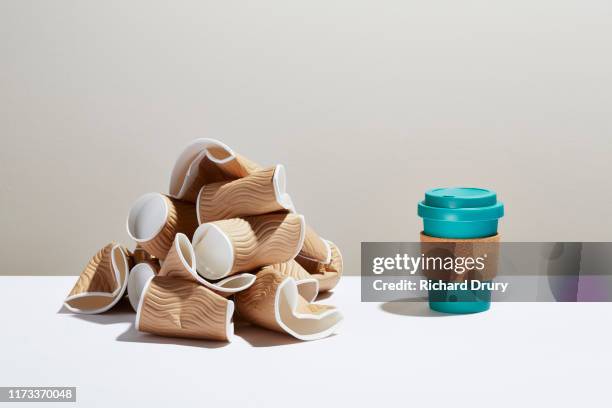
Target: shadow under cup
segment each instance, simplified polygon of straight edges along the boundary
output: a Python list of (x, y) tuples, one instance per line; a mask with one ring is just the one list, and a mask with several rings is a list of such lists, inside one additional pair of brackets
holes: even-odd
[[(421, 246), (424, 254), (431, 254), (432, 249), (439, 245), (453, 258), (464, 255), (475, 256), (481, 243), (485, 243), (484, 248), (493, 249), (496, 253), (499, 236), (497, 232), (498, 220), (504, 213), (503, 203), (497, 201), (497, 194), (490, 190), (475, 188), (439, 188), (426, 191), (425, 200), (418, 204), (418, 215), (423, 218), (424, 229), (421, 235)], [(432, 310), (445, 313), (460, 314), (483, 312), (490, 308), (491, 298), (491, 291), (485, 288), (471, 289), (468, 281), (468, 289), (432, 289), (428, 290), (429, 305)], [(423, 271), (432, 283), (455, 281), (438, 274), (438, 280)], [(494, 268), (490, 272), (496, 271), (497, 255), (487, 263), (487, 269)], [(492, 278), (486, 274), (486, 278), (477, 279), (484, 283), (490, 282)]]
[[(428, 290), (429, 305), (432, 310), (445, 313), (462, 314), (476, 313), (489, 310), (491, 301), (491, 291), (488, 289), (452, 289), (448, 290), (444, 289)], [(439, 280), (433, 282), (444, 282)], [(484, 281), (486, 283), (491, 281)]]

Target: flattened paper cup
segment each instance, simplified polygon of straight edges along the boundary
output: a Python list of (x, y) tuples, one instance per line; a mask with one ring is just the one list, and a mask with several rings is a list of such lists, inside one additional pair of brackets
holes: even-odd
[(303, 246), (301, 249), (299, 255), (302, 258), (322, 264), (329, 264), (331, 261), (332, 252), (329, 243), (318, 235), (315, 230), (308, 226), (307, 227)]
[(299, 295), (307, 301), (310, 302), (314, 301), (318, 295), (319, 291), (319, 281), (315, 278), (293, 259), (284, 263), (267, 266), (261, 269), (262, 271), (271, 270), (283, 277), (292, 277), (296, 282)]
[(144, 288), (150, 279), (156, 275), (156, 271), (151, 264), (144, 262), (135, 265), (130, 271), (128, 281), (127, 289), (129, 301), (134, 311), (137, 311), (141, 296)]
[(271, 269), (259, 271), (255, 284), (245, 291), (236, 294), (236, 306), (240, 315), (251, 322), (265, 328), (283, 333), (287, 333), (300, 340), (315, 340), (329, 336), (336, 330), (343, 318), (341, 313), (332, 306), (309, 303), (299, 295), (296, 281), (292, 278), (283, 276)]
[(221, 279), (239, 272), (253, 270), (262, 266), (285, 262), (292, 259), (296, 256), (303, 244), (305, 228), (305, 224), (303, 216), (296, 214), (268, 214), (257, 216), (217, 221), (200, 225), (194, 234), (192, 242), (196, 258), (198, 274), (208, 279), (213, 280)]
[(284, 166), (279, 165), (275, 167), (258, 171), (234, 181), (205, 184), (200, 191), (197, 198), (198, 218), (199, 224), (203, 223), (226, 219), (271, 213), (281, 211), (296, 212), (290, 197), (286, 192), (286, 178)]
[(149, 193), (142, 196), (132, 205), (127, 218), (127, 230), (129, 235), (146, 251), (153, 256), (162, 260), (164, 259), (171, 246), (175, 236), (179, 232), (191, 236), (198, 226), (196, 210), (193, 204), (165, 196), (158, 193)]
[(232, 180), (244, 177), (260, 169), (259, 165), (236, 153), (226, 145), (217, 140), (202, 138), (194, 141), (184, 149), (175, 163), (172, 173), (169, 190), (170, 196), (194, 203), (202, 185), (216, 182)]
[(234, 327), (232, 320), (234, 309), (234, 303), (196, 282), (163, 276), (157, 276), (149, 279), (143, 290), (138, 307), (135, 325), (137, 330), (162, 336), (191, 338), (224, 341), (230, 341), (233, 335)]
[(338, 283), (343, 272), (343, 259), (339, 248), (332, 241), (326, 241), (326, 242), (330, 248), (331, 254), (329, 263), (323, 263), (298, 255), (295, 260), (319, 282), (319, 291), (322, 292), (328, 291), (334, 288)]
[(251, 286), (255, 280), (255, 276), (249, 273), (243, 273), (230, 276), (220, 281), (214, 282), (209, 282), (197, 273), (195, 254), (191, 243), (186, 235), (179, 233), (176, 236), (173, 244), (159, 272), (159, 276), (166, 276), (178, 279), (183, 279), (196, 282), (205, 286), (223, 296), (227, 296), (245, 289)]
[(99, 251), (88, 263), (64, 303), (67, 309), (74, 313), (87, 314), (95, 314), (104, 312), (112, 308), (125, 293), (129, 266), (129, 261), (126, 248), (114, 243), (109, 243)]

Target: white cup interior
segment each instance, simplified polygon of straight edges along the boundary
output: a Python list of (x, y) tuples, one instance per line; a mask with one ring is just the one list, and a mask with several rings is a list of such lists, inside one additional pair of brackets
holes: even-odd
[(276, 166), (273, 177), (273, 182), (275, 193), (276, 201), (286, 209), (292, 212), (296, 212), (294, 206), (290, 196), (286, 191), (286, 171), (284, 166), (280, 164)]
[(319, 290), (319, 284), (318, 280), (314, 279), (305, 279), (297, 281), (296, 282), (299, 295), (303, 297), (307, 302), (311, 302), (315, 301), (316, 297), (318, 296)]
[(143, 290), (147, 283), (155, 274), (152, 267), (146, 263), (139, 263), (131, 269), (128, 280), (128, 297), (131, 305), (136, 312), (137, 310)]
[(140, 197), (132, 206), (128, 215), (127, 226), (128, 232), (131, 238), (138, 242), (148, 241), (156, 236), (166, 223), (168, 212), (168, 206), (165, 198), (162, 194), (156, 193), (149, 193)]
[(332, 333), (343, 319), (342, 314), (336, 309), (329, 310), (320, 314), (303, 314), (297, 310), (299, 294), (295, 281), (290, 278), (282, 282), (277, 288), (276, 307), (275, 315), (280, 326), (286, 331), (295, 337), (302, 340), (314, 340), (326, 337)]
[(192, 243), (196, 259), (196, 266), (198, 274), (205, 278), (213, 280), (222, 278), (228, 275), (231, 271), (234, 258), (233, 247), (230, 240), (222, 230), (213, 223), (209, 223), (200, 225), (194, 234)]
[(186, 267), (192, 270), (195, 269), (195, 255), (194, 250), (188, 238), (185, 234), (179, 233), (176, 237), (178, 244), (176, 248), (180, 256), (182, 261)]

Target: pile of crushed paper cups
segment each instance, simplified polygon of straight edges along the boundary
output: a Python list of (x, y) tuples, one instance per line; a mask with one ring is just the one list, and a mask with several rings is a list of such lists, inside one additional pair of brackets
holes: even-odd
[(336, 244), (319, 236), (296, 210), (286, 188), (285, 168), (281, 165), (264, 167), (238, 154), (221, 142), (211, 139), (198, 139), (191, 143), (179, 156), (172, 171), (169, 193), (144, 193), (130, 208), (127, 219), (127, 231), (135, 243), (132, 250), (112, 242), (103, 247), (89, 261), (65, 301), (66, 308), (75, 313), (93, 314), (106, 312), (126, 296), (136, 313), (135, 326), (138, 331), (164, 336), (230, 341), (234, 333), (234, 315), (257, 326), (288, 334), (302, 340), (318, 339), (333, 334), (343, 317), (335, 307), (314, 302), (318, 295), (335, 287), (342, 273), (342, 257)]

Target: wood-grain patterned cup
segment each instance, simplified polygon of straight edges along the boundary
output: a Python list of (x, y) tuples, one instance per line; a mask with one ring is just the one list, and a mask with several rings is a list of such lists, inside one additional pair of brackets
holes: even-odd
[(205, 184), (200, 191), (197, 198), (198, 220), (200, 224), (220, 220), (284, 211), (295, 212), (290, 196), (286, 192), (286, 175), (284, 166), (278, 165), (271, 168), (256, 171), (242, 178), (233, 181)]
[(248, 289), (235, 295), (237, 311), (241, 316), (252, 323), (271, 330), (289, 334), (301, 340), (314, 340), (329, 336), (336, 330), (343, 318), (341, 313), (332, 306), (310, 303), (300, 296), (295, 280), (291, 277), (285, 276), (273, 269), (268, 269), (258, 272), (256, 282)]
[(143, 291), (138, 308), (135, 326), (137, 330), (162, 336), (191, 338), (224, 341), (231, 341), (234, 329), (232, 320), (234, 309), (234, 303), (196, 282), (164, 276), (155, 276), (148, 281)]
[(322, 292), (328, 291), (334, 288), (341, 278), (343, 271), (343, 260), (342, 255), (338, 247), (332, 241), (326, 241), (330, 249), (331, 254), (329, 263), (324, 263), (299, 255), (294, 259), (319, 282), (319, 291)]
[(195, 253), (198, 274), (208, 279), (215, 280), (243, 271), (249, 271), (267, 265), (285, 262), (292, 259), (296, 256), (303, 244), (305, 228), (304, 217), (297, 214), (268, 214), (256, 216), (217, 221), (200, 225), (194, 234), (192, 242)]
[(304, 243), (299, 253), (299, 257), (322, 264), (329, 264), (331, 261), (332, 252), (328, 241), (320, 237), (318, 233), (311, 227), (307, 225)]
[(167, 255), (159, 272), (159, 276), (166, 276), (178, 279), (183, 279), (199, 283), (205, 286), (223, 296), (227, 296), (245, 289), (251, 286), (255, 280), (255, 276), (249, 273), (243, 273), (230, 276), (220, 281), (210, 282), (202, 277), (197, 273), (196, 262), (196, 258), (193, 247), (187, 236), (181, 233), (176, 235), (173, 245)]
[(195, 202), (198, 193), (203, 185), (223, 181), (233, 180), (244, 177), (260, 169), (259, 165), (236, 153), (226, 145), (215, 139), (202, 138), (194, 141), (184, 149), (175, 163), (171, 176), (169, 195), (190, 202)]
[(157, 258), (163, 260), (172, 245), (176, 233), (183, 233), (190, 237), (198, 226), (197, 216), (194, 204), (179, 200), (157, 193), (148, 193), (137, 199), (130, 209), (127, 220), (127, 231), (131, 238), (148, 253)]
[(292, 260), (279, 264), (270, 265), (262, 268), (261, 271), (273, 270), (277, 274), (282, 277), (292, 277), (296, 282), (299, 295), (309, 302), (314, 301), (318, 295), (319, 291), (319, 280), (315, 278), (294, 260)]
[(66, 308), (72, 312), (84, 314), (93, 314), (105, 312), (114, 306), (126, 291), (129, 262), (127, 251), (124, 247), (115, 243), (109, 243), (92, 257), (80, 275), (65, 301)]

